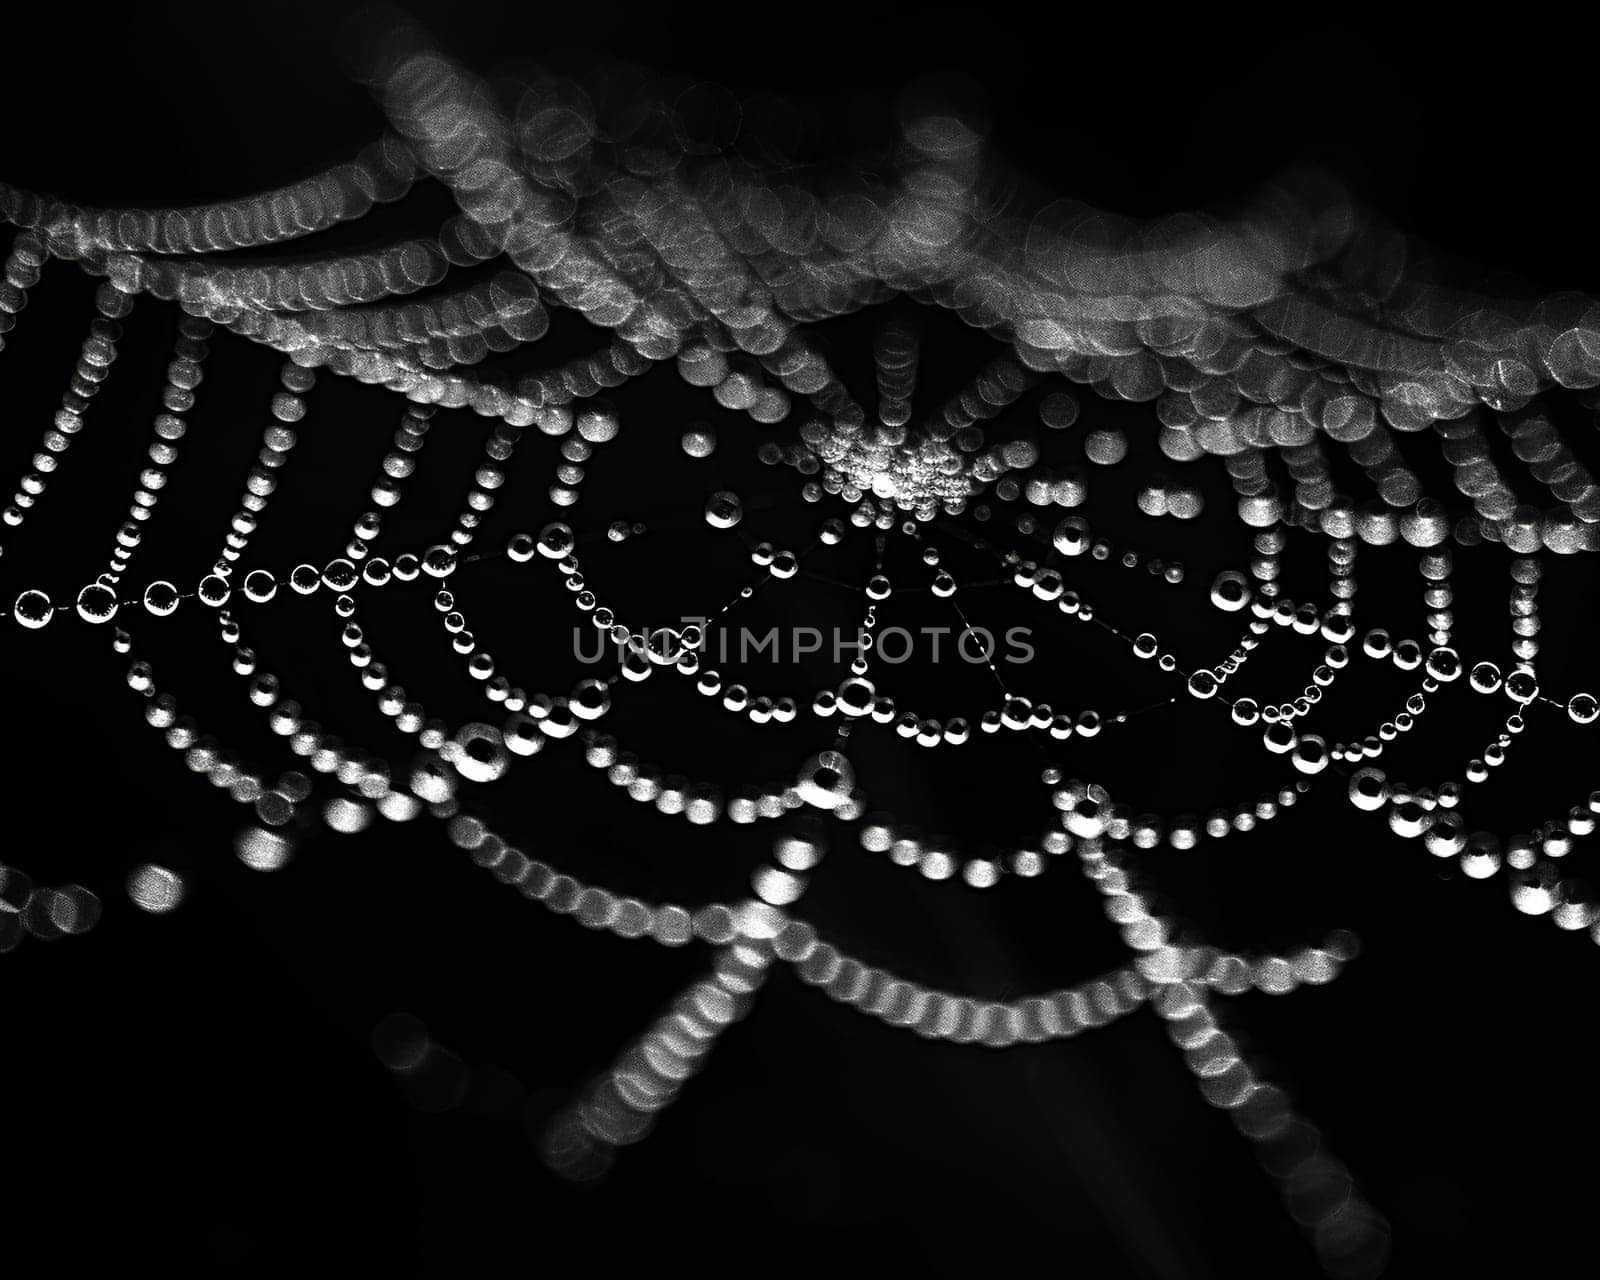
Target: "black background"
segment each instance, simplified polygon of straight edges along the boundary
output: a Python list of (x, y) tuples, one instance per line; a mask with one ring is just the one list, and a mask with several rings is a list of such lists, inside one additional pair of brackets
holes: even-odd
[[(280, 874), (247, 871), (230, 850), (243, 811), (187, 772), (145, 724), (106, 635), (63, 617), (38, 634), (7, 629), (9, 830), (0, 856), (46, 883), (83, 882), (107, 907), (94, 932), (4, 956), (4, 1247), (64, 1271), (147, 1258), (169, 1273), (266, 1274), (291, 1266), (426, 1276), (567, 1267), (1018, 1269), (1032, 1261), (1097, 1277), (1314, 1275), (1309, 1253), (1225, 1116), (1210, 1111), (1151, 1013), (1062, 1044), (994, 1050), (929, 1044), (841, 1009), (782, 970), (647, 1140), (596, 1189), (571, 1190), (542, 1169), (532, 1139), (705, 963), (706, 955), (593, 935), (524, 901), (449, 848), (437, 823), (310, 835)], [(957, 67), (988, 93), (997, 149), (1040, 184), (1130, 214), (1227, 206), (1290, 165), (1326, 165), (1387, 218), (1493, 273), (1515, 270), (1545, 288), (1600, 285), (1589, 240), (1592, 115), (1581, 32), (1176, 26), (943, 8), (698, 7), (691, 13), (428, 4), (409, 10), (477, 71), (574, 43), (742, 89), (778, 89), (847, 127), (921, 71)], [(1332, 987), (1224, 1002), (1228, 1026), (1348, 1164), (1395, 1229), (1393, 1275), (1563, 1273), (1585, 1254), (1596, 1122), (1588, 1060), (1594, 946), (1511, 911), (1502, 881), (1477, 885), (1349, 811), (1331, 774), (1296, 809), (1252, 834), (1143, 860), (1171, 907), (1219, 945), (1266, 950), (1354, 928), (1365, 950)], [(278, 186), (347, 156), (382, 128), (378, 108), (344, 75), (331, 8), (310, 4), (8, 14), (9, 100), (0, 129), (0, 179), (90, 204), (179, 204)], [(756, 570), (694, 518), (709, 490), (732, 486), (752, 498), (749, 532), (798, 548), (818, 518), (791, 475), (754, 466), (755, 444), (793, 436), (726, 413), (663, 367), (615, 393), (625, 435), (596, 458), (579, 512), (590, 530), (626, 516), (653, 531), (624, 545), (582, 544), (590, 580), (622, 608), (670, 616), (718, 607)], [(916, 878), (837, 840), (805, 911), (848, 950), (927, 982), (1001, 999), (1083, 981), (1126, 954), (1071, 866), (985, 894)], [(617, 890), (690, 903), (739, 893), (772, 828), (690, 828), (623, 801), (570, 751), (548, 753), (469, 803), (534, 855)], [(0, 598), (40, 586), (62, 603), (104, 566), (148, 438), (176, 318), (146, 299), (127, 322), (120, 357), (58, 479), (0, 560)], [(1218, 466), (1198, 467), (1212, 505), (1197, 526), (1151, 521), (1132, 512), (1134, 478), (1155, 459), (1153, 414), (1084, 396), (1084, 421), (1126, 424), (1135, 452), (1092, 500), (1095, 523), (1192, 569), (1186, 589), (1093, 564), (1080, 577), (1107, 617), (1193, 653), (1227, 651), (1236, 628), (1202, 603), (1211, 572), (1249, 556)], [(180, 462), (128, 580), (193, 583), (215, 559), (266, 418), (277, 358), (219, 333)], [(392, 396), (325, 377), (246, 563), (279, 569), (339, 554), (399, 415)], [(1215, 707), (1187, 701), (1061, 751), (1062, 766), (1165, 814), (1250, 799), (1289, 778)], [(973, 847), (1031, 839), (1048, 814), (1036, 754), (1011, 741), (927, 754), (869, 729), (851, 747), (864, 783), (883, 805)], [(829, 738), (812, 719), (756, 730), (658, 677), (608, 725), (646, 758), (729, 784), (777, 779)], [(67, 382), (93, 289), (74, 266), (52, 264), (0, 356), (1, 461), (20, 474)], [(247, 640), (311, 713), (348, 741), (407, 757), (343, 662), (325, 598), (240, 610)], [(172, 620), (127, 619), (138, 652), (206, 728), (272, 773), (294, 763), (248, 704), (210, 617), (191, 604)], [(564, 593), (544, 574), (498, 562), (463, 567), (453, 584), (481, 640), (529, 687), (561, 693), (574, 677)], [(1522, 831), (1582, 800), (1592, 785), (1593, 742), (1546, 707), (1468, 814), (1475, 825)], [(377, 650), (402, 682), (453, 721), (482, 714), (418, 584), (362, 605)], [(1062, 709), (1139, 707), (1173, 690), (1095, 631), (1070, 626), (1017, 682)], [(440, 413), (404, 505), (385, 524), (390, 551), (439, 540), (462, 500), (486, 427), (476, 416)], [(414, 1106), (371, 1050), (373, 1027), (396, 1010), (416, 1016), (475, 1072), (466, 1103), (441, 1115)], [(1591, 681), (1594, 580), (1588, 563), (1555, 562), (1546, 576), (1543, 683), (1560, 696)], [(1423, 784), (1454, 776), (1497, 728), (1498, 707), (1456, 695), (1395, 751), (1391, 772)], [(1458, 557), (1462, 649), (1507, 662), (1504, 552)], [(1420, 581), (1402, 549), (1362, 560), (1364, 621), (1421, 636)], [(995, 353), (990, 341), (931, 317), (918, 409), (932, 410)], [(530, 435), (483, 542), (544, 523), (553, 447)], [(993, 695), (978, 673), (901, 669), (887, 691), (921, 708), (978, 713)], [(1338, 738), (1397, 711), (1403, 680), (1352, 670), (1319, 727)], [(761, 595), (765, 621), (850, 625), (858, 601), (807, 579)], [(167, 918), (137, 912), (120, 885), (143, 860), (182, 872), (190, 899)], [(824, 325), (823, 336), (859, 398), (870, 397), (872, 314)], [(1250, 693), (1299, 688), (1321, 645), (1305, 640), (1258, 659)], [(563, 317), (532, 363), (545, 368), (601, 339)], [(675, 443), (691, 418), (719, 426), (717, 457), (691, 464)], [(1295, 540), (1289, 590), (1318, 591), (1322, 547)], [(805, 696), (838, 676), (817, 666), (752, 676)], [(815, 567), (861, 582), (869, 547), (853, 542)], [(966, 608), (998, 630), (1015, 593), (972, 592)], [(384, 228), (445, 209), (439, 193), (420, 188)], [(1041, 386), (993, 434), (1029, 434)], [(922, 572), (902, 543), (889, 571), (909, 584)], [(1082, 427), (1049, 445), (1073, 461)]]

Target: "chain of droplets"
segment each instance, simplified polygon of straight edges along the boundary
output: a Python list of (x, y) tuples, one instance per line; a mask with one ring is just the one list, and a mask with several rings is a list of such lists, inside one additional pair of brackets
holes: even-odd
[(1151, 988), (1147, 1002), (1163, 1020), (1208, 1104), (1228, 1113), (1239, 1131), (1254, 1145), (1261, 1164), (1275, 1182), (1293, 1219), (1306, 1231), (1321, 1265), (1331, 1276), (1379, 1275), (1387, 1261), (1390, 1231), (1386, 1220), (1362, 1195), (1346, 1165), (1324, 1149), (1318, 1129), (1294, 1112), (1283, 1089), (1263, 1082), (1237, 1042), (1219, 1026), (1212, 1006), (1215, 993), (1234, 994), (1248, 988), (1252, 975), (1257, 989), (1282, 994), (1300, 984), (1329, 982), (1355, 953), (1354, 938), (1342, 932), (1331, 937), (1323, 948), (1306, 948), (1291, 958), (1271, 958), (1252, 970), (1238, 958), (1181, 945), (1173, 922), (1153, 913), (1121, 850), (1091, 836), (1079, 844), (1083, 872), (1103, 897), (1107, 916), (1120, 927), (1126, 944), (1141, 954), (1137, 970)]
[[(45, 432), (40, 450), (31, 457), (31, 470), (22, 475), (16, 493), (0, 515), (7, 527), (19, 527), (47, 488), (47, 478), (55, 473), (74, 438), (84, 427), (84, 417), (117, 355), (117, 343), (121, 336), (119, 320), (131, 309), (132, 299), (108, 284), (97, 293), (95, 303), (100, 315), (90, 323), (88, 335), (83, 340), (68, 388), (54, 417), (53, 427)], [(49, 253), (38, 237), (25, 232), (17, 236), (5, 264), (5, 292), (0, 295), (0, 311), (9, 329), (16, 313), (26, 305), (27, 291), (38, 282)]]
[[(1330, 982), (1355, 951), (1349, 934), (1336, 935), (1325, 948), (1306, 948), (1289, 957), (1250, 959), (1204, 947), (1170, 945), (1166, 924), (1150, 917), (1125, 881), (1110, 888), (1107, 911), (1140, 959), (1101, 978), (1047, 995), (1002, 1002), (979, 1001), (921, 986), (851, 957), (818, 937), (815, 927), (789, 914), (827, 850), (826, 831), (814, 815), (793, 822), (773, 843), (774, 865), (759, 867), (751, 877), (757, 898), (732, 909), (717, 907), (693, 917), (694, 932), (719, 947), (710, 978), (693, 983), (646, 1034), (573, 1106), (553, 1121), (543, 1146), (550, 1165), (570, 1178), (586, 1180), (603, 1174), (616, 1147), (641, 1141), (709, 1051), (721, 1031), (746, 1013), (773, 957), (794, 965), (802, 981), (888, 1025), (909, 1029), (926, 1038), (999, 1047), (1070, 1037), (1123, 1016), (1172, 983), (1184, 982), (1191, 993), (1237, 994), (1252, 988), (1280, 996), (1302, 985)], [(1290, 1120), (1279, 1089), (1255, 1098), (1260, 1087), (1247, 1073), (1226, 1095), (1207, 1093), (1216, 1106), (1237, 1107), (1252, 1099), (1266, 1131)], [(1204, 1064), (1191, 1060), (1198, 1075), (1213, 1076), (1231, 1040), (1213, 1044)], [(603, 928), (612, 906), (597, 894), (583, 923)], [(528, 860), (516, 854), (513, 879), (528, 875)], [(466, 832), (469, 848), (487, 838), (475, 824)], [(1102, 859), (1097, 839), (1084, 847), (1085, 860)], [(491, 856), (497, 869), (507, 855), (494, 841)], [(646, 928), (643, 912), (635, 911), (634, 929)]]
[(142, 470), (128, 512), (129, 519), (118, 529), (107, 573), (100, 580), (103, 585), (114, 588), (119, 584), (142, 540), (142, 526), (152, 518), (161, 494), (170, 479), (169, 472), (179, 457), (178, 442), (188, 433), (184, 415), (194, 407), (196, 390), (203, 378), (203, 362), (210, 351), (206, 341), (212, 336), (213, 326), (204, 319), (184, 315), (179, 322), (179, 337), (175, 345), (173, 360), (168, 364), (161, 396), (163, 411), (157, 414), (154, 425), (155, 438), (146, 450), (151, 465)]

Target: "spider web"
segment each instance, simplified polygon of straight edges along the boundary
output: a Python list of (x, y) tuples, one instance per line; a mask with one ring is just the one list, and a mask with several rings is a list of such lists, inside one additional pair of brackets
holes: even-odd
[[(1387, 1227), (1344, 1166), (1217, 1021), (1219, 1000), (1249, 990), (1280, 994), (1333, 980), (1357, 950), (1347, 934), (1271, 956), (1213, 947), (1156, 905), (1138, 877), (1141, 852), (1237, 836), (1276, 819), (1321, 778), (1342, 777), (1351, 804), (1479, 879), (1506, 871), (1512, 904), (1569, 930), (1595, 931), (1596, 906), (1560, 861), (1595, 826), (1593, 798), (1523, 835), (1471, 829), (1463, 804), (1542, 716), (1593, 724), (1595, 699), (1541, 687), (1537, 593), (1545, 558), (1593, 551), (1600, 492), (1552, 418), (1548, 396), (1600, 386), (1600, 321), (1591, 302), (1564, 294), (1508, 315), (1405, 266), (1391, 232), (1330, 234), (1313, 216), (1329, 193), (1279, 190), (1249, 219), (1121, 226), (1040, 192), (1019, 197), (971, 124), (920, 103), (882, 167), (815, 176), (736, 153), (739, 104), (715, 89), (603, 111), (594, 87), (552, 77), (532, 83), (513, 111), (410, 31), (376, 46), (367, 74), (393, 129), (352, 161), (273, 193), (168, 212), (84, 209), (4, 186), (0, 209), (18, 231), (5, 264), (4, 329), (19, 321), (47, 262), (68, 259), (104, 281), (61, 408), (3, 518), (20, 527), (57, 483), (138, 298), (183, 312), (139, 483), (102, 575), (74, 594), (30, 589), (8, 611), (15, 625), (107, 625), (147, 720), (185, 764), (250, 812), (236, 850), (256, 870), (283, 867), (308, 819), (344, 832), (427, 816), (501, 883), (589, 928), (664, 947), (709, 946), (709, 966), (546, 1133), (545, 1159), (568, 1178), (594, 1180), (646, 1133), (782, 964), (830, 998), (916, 1035), (998, 1048), (1078, 1035), (1148, 1006), (1163, 1020), (1206, 1100), (1232, 1116), (1331, 1275), (1377, 1275), (1387, 1258)], [(980, 891), (1075, 861), (1132, 957), (1073, 987), (998, 1001), (935, 987), (845, 951), (809, 922), (802, 903), (817, 868), (841, 838), (927, 879)], [(647, 901), (583, 879), (491, 828), (471, 793), (516, 773), (537, 776), (545, 753), (572, 752), (664, 823), (771, 825), (771, 855), (742, 893), (711, 902)], [(990, 658), (988, 706), (971, 717), (893, 699), (881, 614), (912, 594), (948, 611), (952, 636), (974, 637), (987, 590), (1016, 591), (1025, 611), (1111, 643), (1166, 681), (1154, 703), (1066, 712)], [(258, 453), (210, 570), (196, 584), (136, 583), (129, 571), (176, 467), (218, 328), (285, 356)], [(785, 479), (775, 498), (720, 489), (633, 522), (589, 523), (586, 494), (631, 445), (608, 393), (670, 361), (682, 379), (762, 429), (801, 424), (757, 455)], [(1288, 767), (1280, 790), (1201, 814), (1141, 814), (1059, 762), (1080, 744), (1191, 699), (1252, 734)], [(342, 554), (321, 565), (246, 568), (327, 373), (393, 392), (395, 432)], [(1158, 446), (1173, 470), (1221, 457), (1253, 559), (1243, 567), (1185, 565), (1103, 532), (1091, 497), (1130, 448), (1121, 428), (1079, 426), (1081, 387), (1106, 400), (1154, 407)], [(858, 776), (858, 749), (971, 753), (993, 736), (1023, 741), (1041, 781), (1036, 838), (974, 854), (883, 811)], [(707, 717), (805, 730), (813, 743), (787, 775), (757, 786), (694, 778), (636, 755), (604, 722), (670, 680), (697, 690)], [(265, 728), (305, 764), (270, 777), (187, 716), (119, 623), (208, 608)], [(249, 645), (250, 609), (295, 598), (330, 601), (355, 680), (416, 753), (405, 762), (334, 735)], [(854, 621), (837, 681), (805, 698), (723, 670), (717, 646), (761, 596), (800, 582), (834, 590)], [(591, 626), (615, 660), (559, 695), (517, 685), (520, 664), (489, 652), (473, 575), (555, 579), (568, 603), (539, 612)], [(738, 544), (743, 568), (698, 622), (653, 621), (613, 604), (593, 563), (672, 523)], [(443, 638), (490, 705), (479, 720), (447, 720), (405, 688), (370, 617), (377, 596), (431, 601)], [(1098, 609), (1081, 569), (1099, 560), (1244, 623), (1231, 653), (1211, 664)], [(1372, 763), (1436, 703), (1468, 689), (1514, 708), (1457, 779), (1422, 788), (1392, 780)], [(413, 475), (428, 468), (442, 411), (469, 409), (493, 425), (446, 541), (384, 546)], [(1512, 669), (1454, 648), (1453, 560), (1491, 542), (1511, 551)], [(425, 179), (448, 188), (460, 212), (435, 236), (291, 261), (259, 253), (359, 221)], [(1429, 628), (1423, 642), (1354, 626), (1355, 565), (1413, 549)], [(949, 312), (999, 340), (1000, 354), (938, 407), (924, 406), (921, 311)], [(82, 886), (42, 887), (7, 867), (0, 942), (83, 932), (101, 908)], [(1371, 663), (1407, 676), (1392, 717), (1350, 742), (1305, 731), (1326, 693)], [(537, 437), (560, 451), (539, 525), (490, 547), (479, 533)], [(860, 404), (815, 332), (823, 321), (883, 313), (871, 337), (875, 406)], [(1309, 641), (1325, 652), (1279, 701), (1238, 693), (1257, 651)], [(507, 371), (570, 313), (604, 344), (540, 373)], [(1148, 474), (1133, 499), (1144, 516), (1198, 520), (1208, 505), (1198, 485)], [(1281, 580), (1290, 539), (1325, 548), (1327, 601), (1291, 600)], [(784, 500), (814, 504), (823, 517), (809, 542), (766, 541), (763, 520)], [(129, 891), (148, 910), (174, 906), (182, 885), (149, 868)], [(396, 1070), (414, 1070), (432, 1049), (402, 1028), (384, 1048)], [(862, 547), (870, 570), (853, 581), (829, 572), (828, 548)], [(1058, 467), (1051, 456), (1063, 432), (1083, 437), (1083, 466)], [(730, 447), (709, 428), (681, 440), (691, 460)], [(1483, 423), (1496, 423), (1522, 473), (1508, 479)], [(1553, 505), (1517, 500), (1530, 479)]]

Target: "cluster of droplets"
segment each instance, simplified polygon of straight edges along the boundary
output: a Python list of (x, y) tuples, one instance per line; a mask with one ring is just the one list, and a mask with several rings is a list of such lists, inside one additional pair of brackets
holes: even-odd
[(97, 895), (79, 884), (52, 886), (36, 884), (32, 877), (18, 867), (0, 863), (0, 954), (14, 951), (27, 937), (48, 941), (71, 935), (81, 935), (94, 928), (102, 915), (102, 903)]

